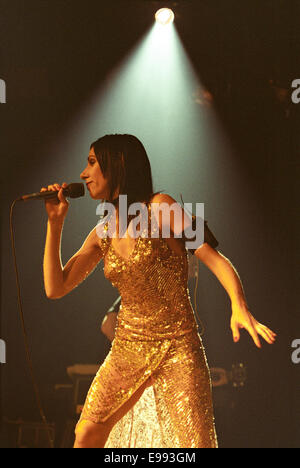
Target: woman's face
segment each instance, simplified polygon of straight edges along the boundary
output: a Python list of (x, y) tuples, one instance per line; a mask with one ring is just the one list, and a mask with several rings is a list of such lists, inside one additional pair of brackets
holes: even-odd
[(86, 167), (80, 176), (85, 182), (91, 198), (96, 199), (108, 199), (109, 193), (109, 188), (107, 179), (105, 179), (102, 172), (97, 159), (93, 148), (91, 148), (88, 158), (88, 163)]

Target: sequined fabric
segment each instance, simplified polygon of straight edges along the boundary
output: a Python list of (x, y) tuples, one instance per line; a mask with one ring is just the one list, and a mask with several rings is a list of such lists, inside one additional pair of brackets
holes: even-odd
[(156, 402), (153, 385), (147, 388), (146, 388), (141, 397), (135, 405), (113, 428), (106, 443), (105, 448), (160, 448), (164, 447), (160, 425), (157, 412)]
[(105, 447), (129, 447), (212, 448), (217, 447), (211, 396), (211, 384), (205, 354), (199, 337), (188, 290), (188, 261), (187, 250), (180, 256), (170, 248), (165, 240), (158, 235), (158, 228), (151, 216), (151, 209), (149, 204), (148, 209), (148, 227), (142, 231), (136, 242), (129, 258), (125, 259), (117, 252), (109, 238), (99, 240), (104, 259), (104, 274), (119, 291), (122, 298), (115, 338), (110, 352), (98, 372), (90, 388), (83, 410), (81, 418), (97, 423), (105, 421), (123, 405), (152, 374), (154, 380), (153, 386), (146, 389), (139, 401), (114, 427)]

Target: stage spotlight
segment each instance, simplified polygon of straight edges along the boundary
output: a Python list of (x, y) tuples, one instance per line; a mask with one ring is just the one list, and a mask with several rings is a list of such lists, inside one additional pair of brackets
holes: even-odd
[(155, 16), (157, 22), (160, 24), (165, 26), (166, 25), (173, 23), (175, 16), (172, 10), (168, 8), (163, 8), (159, 10), (158, 10)]

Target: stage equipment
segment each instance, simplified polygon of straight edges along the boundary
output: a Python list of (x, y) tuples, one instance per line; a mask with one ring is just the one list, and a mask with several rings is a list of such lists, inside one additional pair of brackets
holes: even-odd
[(159, 10), (158, 10), (155, 16), (156, 21), (160, 24), (164, 26), (168, 25), (174, 22), (175, 17), (174, 13), (171, 9), (167, 8), (163, 8)]
[[(10, 444), (13, 445), (13, 448), (54, 448), (52, 443), (55, 439), (55, 424), (47, 424), (47, 426), (42, 422), (35, 422), (23, 421), (21, 418), (15, 421), (5, 420), (5, 429), (10, 440)], [(49, 433), (51, 438), (49, 441)]]

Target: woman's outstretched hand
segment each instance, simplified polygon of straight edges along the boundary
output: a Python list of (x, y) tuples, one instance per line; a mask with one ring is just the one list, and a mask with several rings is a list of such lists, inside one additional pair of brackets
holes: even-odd
[(63, 194), (63, 189), (67, 187), (66, 182), (61, 185), (57, 184), (49, 185), (46, 189), (44, 186), (41, 190), (41, 192), (45, 191), (49, 191), (53, 190), (58, 192), (57, 194), (58, 200), (54, 198), (49, 199), (45, 200), (46, 212), (47, 210), (49, 220), (54, 221), (60, 220), (64, 220), (67, 213), (69, 207), (69, 203)]
[(261, 348), (261, 343), (258, 335), (260, 335), (267, 343), (272, 344), (274, 343), (277, 335), (271, 330), (267, 327), (261, 324), (252, 316), (247, 307), (246, 303), (240, 304), (236, 303), (232, 303), (232, 307), (231, 328), (233, 334), (233, 338), (234, 342), (238, 342), (240, 339), (240, 329), (246, 329), (251, 336), (255, 344), (259, 348)]

